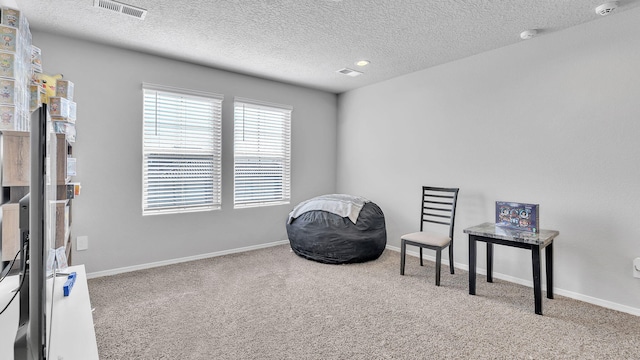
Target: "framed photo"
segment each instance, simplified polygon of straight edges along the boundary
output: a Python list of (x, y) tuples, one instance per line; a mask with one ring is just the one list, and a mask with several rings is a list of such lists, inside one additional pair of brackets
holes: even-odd
[(499, 226), (516, 230), (536, 233), (539, 232), (539, 204), (532, 204), (500, 201), (496, 201), (496, 207), (495, 214), (496, 218), (495, 223)]

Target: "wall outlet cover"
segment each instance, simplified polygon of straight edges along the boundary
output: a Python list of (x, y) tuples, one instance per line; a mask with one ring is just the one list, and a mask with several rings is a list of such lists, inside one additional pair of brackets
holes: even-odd
[(79, 251), (87, 250), (88, 248), (88, 236), (78, 236), (76, 239), (76, 250)]

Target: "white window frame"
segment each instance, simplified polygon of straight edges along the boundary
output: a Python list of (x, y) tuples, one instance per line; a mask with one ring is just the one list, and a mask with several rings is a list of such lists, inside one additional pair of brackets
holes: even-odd
[(290, 106), (237, 97), (234, 100), (234, 209), (253, 207), (289, 204), (291, 195), (291, 115), (293, 108)]
[(171, 214), (221, 209), (221, 114), (223, 95), (148, 83), (143, 83), (143, 118), (142, 215)]

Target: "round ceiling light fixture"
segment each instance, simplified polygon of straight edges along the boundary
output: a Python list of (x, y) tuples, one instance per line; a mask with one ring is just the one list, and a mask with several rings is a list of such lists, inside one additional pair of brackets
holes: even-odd
[(366, 60), (360, 60), (355, 63), (358, 66), (362, 67), (366, 66), (370, 64), (370, 61)]
[(618, 7), (618, 2), (616, 1), (611, 1), (613, 2), (608, 2), (596, 7), (595, 12), (600, 15), (603, 16), (609, 15), (610, 13)]
[(529, 29), (531, 30), (526, 30), (521, 33), (520, 35), (521, 39), (526, 40), (530, 39), (534, 37), (538, 34), (538, 31), (534, 29)]

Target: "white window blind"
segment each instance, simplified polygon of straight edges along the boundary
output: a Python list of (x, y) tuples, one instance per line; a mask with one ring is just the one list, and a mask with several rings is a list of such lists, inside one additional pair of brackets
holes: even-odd
[(223, 97), (220, 95), (143, 83), (144, 102), (143, 114), (143, 215), (213, 210), (220, 208), (221, 200), (221, 108)]
[(290, 200), (290, 137), (292, 107), (284, 105), (279, 105), (241, 98), (235, 98), (234, 105), (234, 208), (287, 204)]

